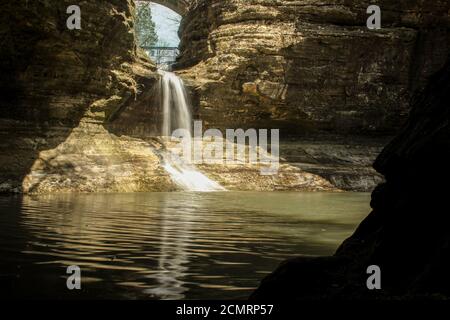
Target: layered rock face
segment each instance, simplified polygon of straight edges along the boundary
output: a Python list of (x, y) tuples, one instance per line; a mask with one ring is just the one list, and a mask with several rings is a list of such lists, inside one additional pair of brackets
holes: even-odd
[[(10, 19), (2, 19), (0, 26), (1, 49), (0, 62), (2, 73), (0, 77), (0, 141), (2, 151), (0, 157), (0, 191), (29, 192), (40, 189), (44, 191), (114, 191), (127, 190), (132, 191), (148, 189), (144, 184), (159, 185), (159, 180), (151, 184), (145, 176), (151, 168), (156, 166), (155, 157), (150, 157), (144, 161), (134, 159), (133, 144), (129, 141), (122, 141), (120, 136), (110, 134), (105, 126), (121, 109), (130, 105), (155, 83), (155, 68), (147, 59), (139, 56), (135, 43), (133, 28), (133, 1), (122, 0), (103, 2), (82, 1), (78, 3), (81, 8), (81, 30), (69, 30), (66, 25), (68, 7), (74, 3), (68, 1), (13, 1), (1, 2), (0, 11)], [(127, 175), (128, 183), (145, 186), (128, 188), (124, 185), (122, 176)], [(133, 162), (138, 164), (131, 170)], [(115, 178), (116, 171), (119, 177)]]
[(193, 3), (182, 23), (182, 54), (177, 67), (197, 87), (200, 96), (199, 115), (210, 127), (229, 128), (281, 128), (283, 134), (302, 134), (319, 131), (350, 134), (365, 133), (394, 133), (404, 121), (409, 109), (409, 98), (422, 88), (428, 77), (442, 66), (450, 47), (448, 1), (377, 1), (382, 13), (382, 30), (369, 30), (366, 26), (368, 2), (347, 1), (241, 0), (201, 0)]
[[(0, 9), (11, 18), (0, 23), (0, 35), (2, 42), (0, 61), (2, 73), (0, 77), (2, 92), (0, 96), (0, 142), (2, 151), (0, 157), (0, 192), (50, 193), (61, 192), (116, 192), (173, 191), (178, 189), (163, 168), (161, 156), (162, 144), (154, 137), (159, 134), (160, 120), (156, 87), (159, 79), (155, 66), (137, 50), (134, 32), (134, 2), (130, 0), (118, 0), (102, 3), (83, 1), (77, 4), (81, 7), (81, 30), (69, 30), (65, 24), (69, 14), (65, 13), (71, 3), (67, 1), (25, 1), (2, 3)], [(242, 185), (255, 190), (291, 189), (296, 190), (335, 190), (336, 188), (323, 178), (288, 165), (283, 165), (279, 176), (266, 178), (260, 176), (257, 167), (230, 168), (225, 166), (204, 166), (203, 170), (214, 176), (218, 176), (223, 184), (230, 189), (242, 189)]]
[(138, 90), (133, 65), (138, 61), (133, 30), (133, 2), (121, 0), (102, 4), (96, 4), (85, 1), (80, 2), (82, 18), (82, 30), (69, 30), (65, 24), (70, 15), (65, 13), (71, 1), (20, 1), (16, 3), (3, 3), (1, 8), (3, 13), (11, 18), (7, 21), (3, 21), (0, 29), (2, 40), (1, 64), (3, 73), (1, 79), (2, 89), (5, 93), (2, 97), (2, 117), (43, 123), (48, 122), (66, 123), (70, 125), (76, 124), (85, 113), (89, 105), (100, 98), (104, 98), (91, 107), (90, 118), (101, 121), (108, 117), (130, 97), (136, 95)]
[[(361, 224), (353, 236), (344, 242), (333, 257), (310, 258), (302, 257), (284, 263), (274, 273), (264, 280), (252, 297), (262, 299), (360, 299), (411, 298), (424, 297), (432, 299), (448, 298), (450, 294), (450, 279), (448, 271), (450, 266), (450, 235), (448, 226), (450, 221), (447, 211), (448, 183), (450, 176), (450, 114), (448, 104), (450, 100), (450, 56), (446, 67), (434, 76), (426, 90), (416, 99), (407, 124), (400, 133), (384, 150), (375, 163), (376, 169), (386, 177), (386, 183), (379, 185), (372, 195), (372, 212)], [(369, 276), (366, 271), (370, 265), (378, 265), (381, 270), (381, 290), (370, 291), (365, 283)]]
[[(196, 118), (204, 120), (205, 128), (280, 128), (282, 136), (294, 135), (296, 139), (282, 142), (282, 173), (271, 180), (255, 176), (256, 168), (205, 167), (201, 168), (232, 189), (239, 189), (239, 185), (252, 186), (256, 190), (328, 190), (336, 188), (367, 191), (382, 180), (369, 166), (385, 140), (355, 139), (354, 135), (361, 132), (376, 134), (395, 130), (408, 111), (408, 97), (421, 88), (429, 75), (441, 65), (448, 49), (448, 2), (436, 1), (431, 4), (420, 1), (381, 1), (383, 30), (371, 32), (365, 28), (366, 6), (351, 1), (319, 3), (315, 1), (223, 0), (174, 1), (187, 9), (181, 28), (182, 52), (177, 68), (191, 88)], [(170, 191), (177, 188), (161, 168), (160, 143), (152, 137), (159, 133), (160, 119), (154, 91), (158, 78), (155, 66), (136, 49), (132, 0), (117, 0), (106, 3), (80, 2), (83, 29), (70, 31), (66, 26), (68, 1), (50, 1), (39, 0), (1, 3), (0, 10), (10, 18), (0, 22), (0, 67), (0, 146), (0, 192), (135, 191)], [(316, 135), (325, 130), (329, 136)]]

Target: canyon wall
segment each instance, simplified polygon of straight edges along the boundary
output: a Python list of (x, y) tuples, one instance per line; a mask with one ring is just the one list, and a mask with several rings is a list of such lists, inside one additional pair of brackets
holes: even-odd
[[(162, 166), (163, 143), (154, 137), (159, 134), (161, 116), (158, 107), (158, 74), (155, 66), (137, 46), (134, 31), (134, 0), (119, 0), (104, 2), (80, 1), (81, 17), (81, 30), (69, 30), (65, 24), (69, 15), (66, 11), (71, 1), (30, 1), (7, 2), (0, 5), (1, 12), (10, 17), (0, 23), (0, 38), (2, 43), (0, 55), (0, 83), (2, 91), (0, 95), (0, 192), (29, 193), (174, 191), (179, 189)], [(284, 164), (278, 176), (262, 177), (257, 167), (202, 166), (210, 176), (217, 176), (226, 187), (232, 189), (272, 190), (276, 189), (305, 190), (336, 190), (328, 181), (318, 176)]]
[[(449, 24), (449, 4), (447, 0), (429, 1), (370, 1), (366, 2), (346, 0), (319, 1), (303, 0), (200, 0), (193, 3), (183, 20), (180, 34), (182, 35), (181, 54), (177, 67), (183, 75), (191, 80), (199, 95), (199, 115), (210, 127), (229, 128), (281, 128), (284, 135), (303, 134), (320, 131), (350, 134), (393, 134), (400, 127), (408, 114), (410, 98), (423, 87), (430, 75), (442, 67), (450, 47)], [(369, 30), (366, 26), (367, 6), (378, 3), (382, 12), (382, 30)]]
[(138, 90), (133, 68), (138, 59), (133, 30), (134, 21), (132, 16), (133, 4), (131, 0), (120, 0), (105, 2), (100, 4), (87, 1), (80, 1), (82, 19), (81, 30), (69, 30), (65, 24), (70, 15), (65, 12), (72, 1), (48, 1), (38, 0), (33, 2), (27, 1), (6, 2), (1, 4), (2, 13), (9, 16), (8, 20), (2, 19), (0, 27), (0, 35), (2, 40), (1, 55), (2, 75), (0, 79), (2, 91), (1, 101), (2, 105), (2, 118), (24, 120), (36, 123), (62, 123), (72, 125), (77, 124), (80, 118), (85, 115), (89, 105), (101, 98), (105, 99), (104, 103), (99, 102), (90, 111), (89, 118), (103, 122), (131, 96), (136, 96)]
[(110, 133), (106, 125), (121, 109), (129, 106), (140, 99), (141, 93), (149, 90), (156, 83), (155, 67), (148, 59), (140, 55), (135, 43), (133, 9), (135, 4), (130, 0), (100, 1), (78, 1), (81, 8), (81, 30), (69, 30), (65, 24), (70, 14), (65, 13), (72, 1), (24, 1), (2, 1), (0, 11), (9, 18), (0, 21), (0, 64), (1, 68), (0, 83), (0, 191), (12, 192), (95, 191), (136, 191), (156, 188), (163, 182), (170, 188), (170, 180), (158, 171), (158, 159), (142, 142)]
[[(365, 26), (367, 6), (355, 1), (331, 1), (257, 0), (198, 0), (190, 1), (181, 26), (181, 54), (176, 67), (191, 89), (195, 117), (204, 120), (204, 128), (280, 128), (282, 136), (294, 135), (295, 139), (282, 142), (281, 155), (286, 171), (268, 182), (252, 174), (252, 183), (246, 175), (248, 168), (206, 167), (201, 169), (218, 178), (230, 177), (221, 182), (237, 190), (240, 184), (256, 188), (324, 190), (336, 188), (365, 191), (370, 190), (383, 179), (371, 167), (371, 163), (386, 141), (373, 136), (396, 131), (408, 113), (410, 97), (424, 86), (429, 76), (442, 65), (449, 49), (447, 1), (379, 1), (382, 11), (382, 30), (370, 32)], [(177, 189), (161, 167), (161, 143), (153, 138), (159, 133), (160, 117), (155, 89), (158, 78), (154, 64), (136, 47), (132, 0), (117, 0), (105, 2), (79, 1), (82, 12), (82, 30), (68, 30), (66, 26), (68, 1), (44, 0), (28, 1), (22, 0), (0, 4), (1, 11), (10, 18), (0, 21), (0, 89), (0, 192), (66, 192), (169, 191)], [(288, 172), (294, 172), (300, 179), (288, 183)], [(364, 132), (369, 138), (354, 138)]]

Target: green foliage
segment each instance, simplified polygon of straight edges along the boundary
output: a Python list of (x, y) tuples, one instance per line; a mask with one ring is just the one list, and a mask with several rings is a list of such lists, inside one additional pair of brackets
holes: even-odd
[(152, 14), (150, 2), (136, 2), (136, 28), (135, 28), (138, 44), (142, 47), (147, 47), (154, 46), (158, 41), (158, 37), (155, 28), (155, 24), (152, 19)]

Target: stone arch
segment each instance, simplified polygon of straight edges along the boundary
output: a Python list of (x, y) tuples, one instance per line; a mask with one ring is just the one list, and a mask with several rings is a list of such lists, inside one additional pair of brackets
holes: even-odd
[(142, 1), (147, 1), (156, 3), (164, 6), (174, 11), (180, 15), (183, 16), (186, 14), (190, 0), (139, 0)]

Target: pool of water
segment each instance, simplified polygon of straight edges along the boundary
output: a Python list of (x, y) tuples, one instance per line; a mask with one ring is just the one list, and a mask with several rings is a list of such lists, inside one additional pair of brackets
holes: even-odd
[[(227, 192), (223, 193), (165, 193), (66, 195), (9, 197), (0, 197), (0, 292), (2, 296), (27, 298), (98, 299), (106, 298), (125, 299), (237, 299), (247, 297), (265, 276), (276, 268), (282, 260), (299, 255), (332, 255), (340, 243), (353, 232), (359, 223), (369, 212), (370, 195), (365, 193), (323, 193)], [(67, 266), (76, 265), (81, 268), (82, 289), (70, 291), (66, 288)]]

